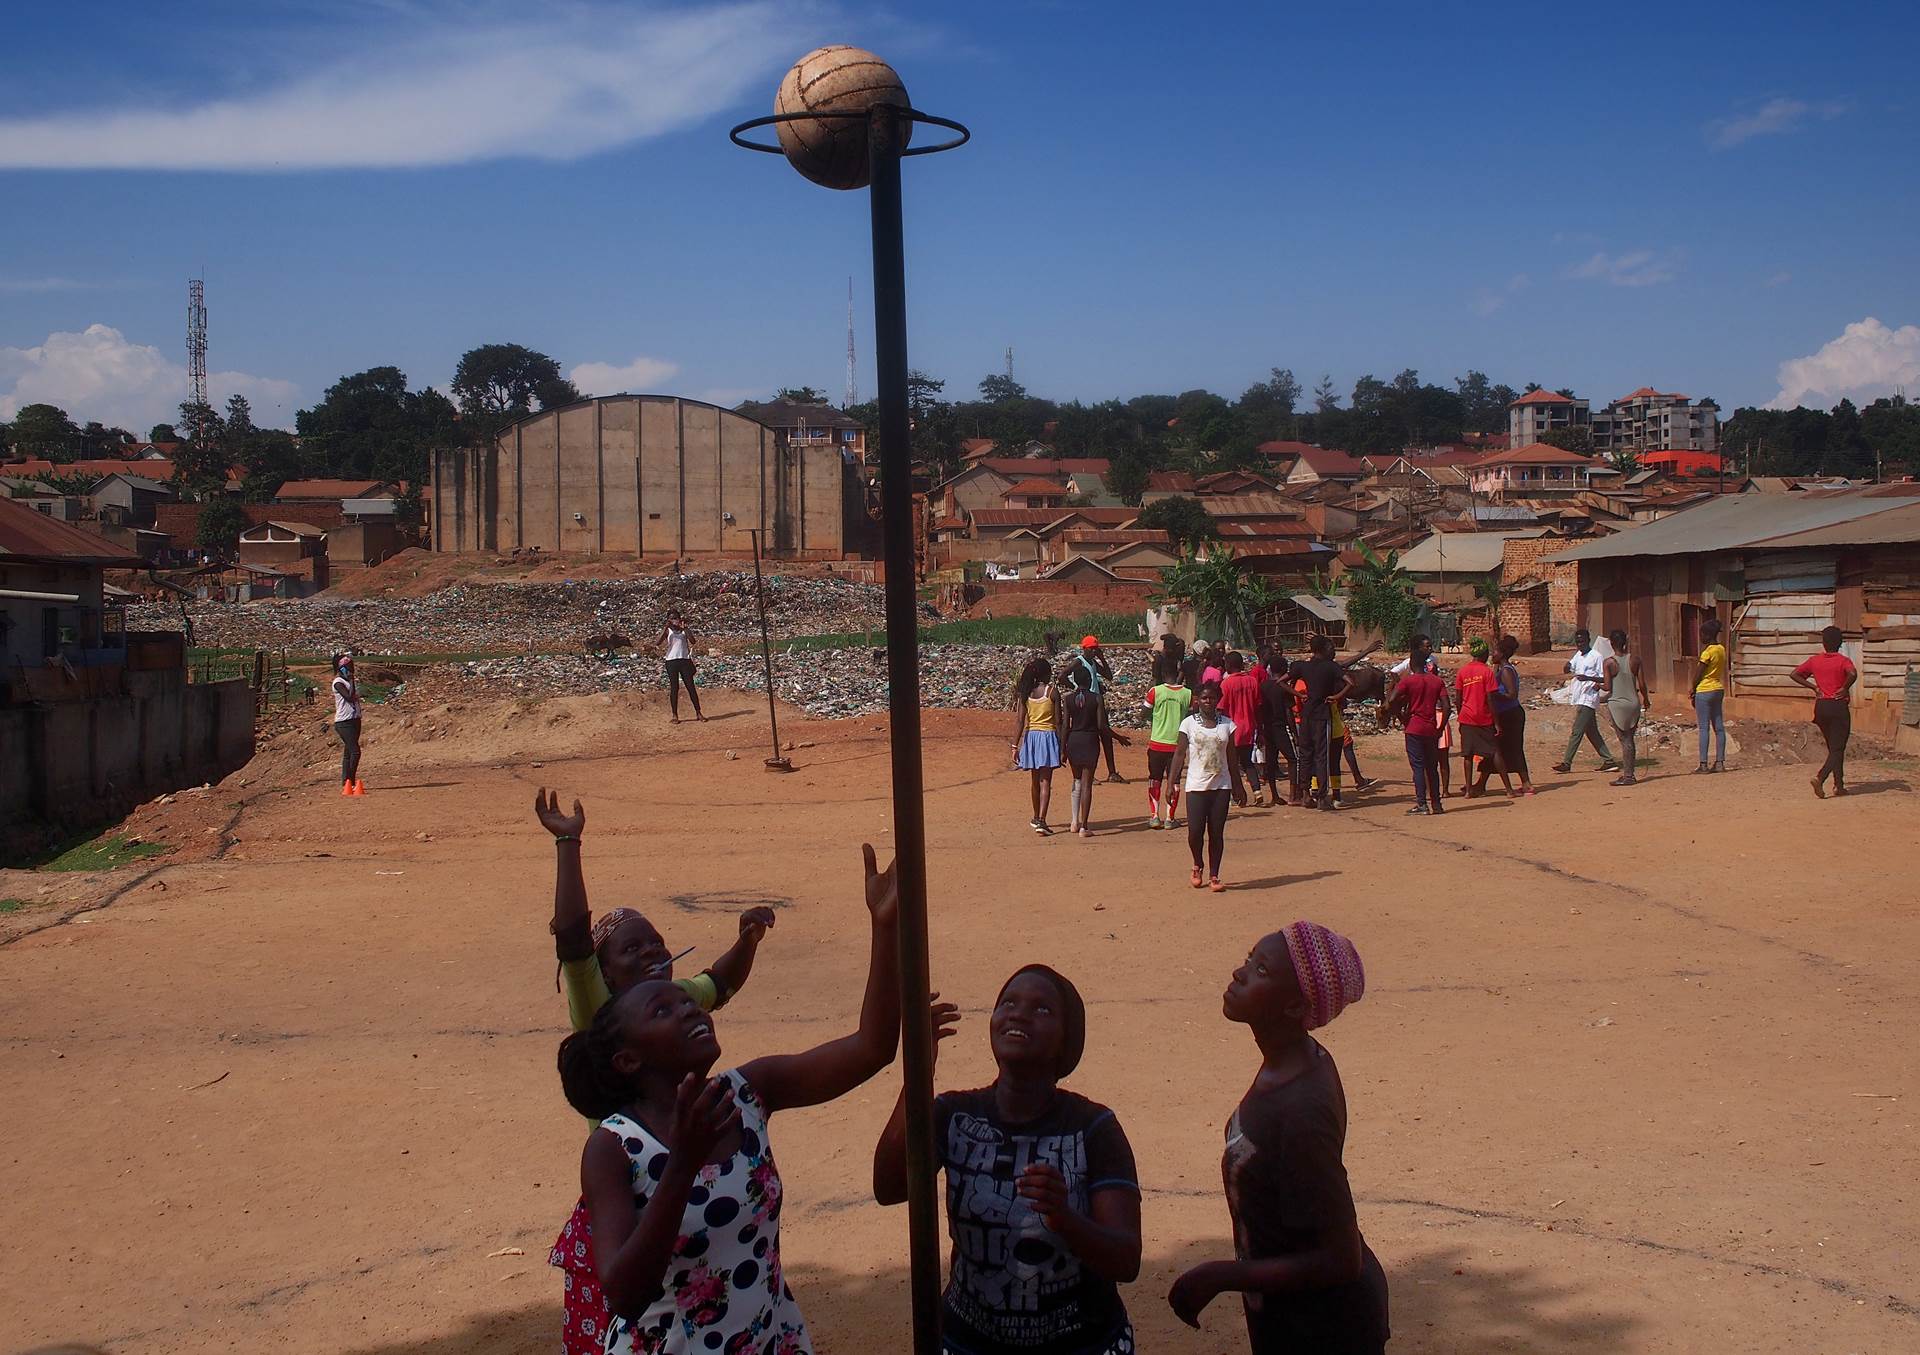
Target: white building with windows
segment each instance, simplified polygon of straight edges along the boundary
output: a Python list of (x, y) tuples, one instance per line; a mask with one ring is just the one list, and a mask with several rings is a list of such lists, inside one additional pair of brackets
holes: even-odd
[(1547, 433), (1590, 424), (1590, 402), (1545, 389), (1536, 389), (1521, 396), (1508, 406), (1508, 446), (1514, 448), (1526, 447), (1541, 442)]
[(1717, 452), (1718, 414), (1713, 405), (1691, 403), (1685, 394), (1659, 392), (1644, 386), (1592, 416), (1594, 451), (1602, 453), (1624, 450), (1641, 451), (1682, 450), (1704, 452)]

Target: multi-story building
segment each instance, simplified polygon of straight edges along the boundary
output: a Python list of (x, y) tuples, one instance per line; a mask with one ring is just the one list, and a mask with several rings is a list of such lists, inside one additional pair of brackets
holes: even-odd
[(1659, 392), (1649, 387), (1642, 387), (1591, 416), (1595, 452), (1676, 450), (1711, 453), (1717, 450), (1718, 417), (1712, 405), (1691, 403), (1685, 394)]
[(867, 458), (866, 432), (863, 424), (831, 406), (778, 399), (770, 402), (744, 404), (738, 407), (739, 412), (784, 434), (786, 445), (793, 448), (835, 448), (863, 465)]
[(1508, 406), (1508, 446), (1514, 449), (1540, 443), (1549, 432), (1587, 425), (1591, 422), (1590, 404), (1587, 400), (1570, 397), (1551, 390), (1537, 389), (1520, 396)]

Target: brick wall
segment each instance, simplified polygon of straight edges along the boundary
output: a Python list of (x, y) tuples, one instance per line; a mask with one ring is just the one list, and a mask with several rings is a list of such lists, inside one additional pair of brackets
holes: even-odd
[(1020, 616), (1067, 619), (1093, 612), (1137, 613), (1144, 617), (1147, 596), (1155, 586), (1143, 581), (1136, 586), (1084, 585), (1043, 581), (986, 581), (983, 596), (972, 608), (973, 615), (984, 616), (989, 609), (995, 616)]
[[(306, 524), (329, 530), (342, 524), (345, 514), (338, 502), (317, 504), (241, 505), (250, 528), (270, 520)], [(155, 505), (155, 529), (169, 535), (175, 548), (184, 549), (194, 545), (197, 534), (199, 516), (203, 506), (198, 503), (163, 503)]]
[[(1510, 538), (1503, 542), (1502, 582), (1509, 586), (1532, 579), (1545, 579), (1549, 582), (1547, 608), (1548, 628), (1547, 643), (1555, 648), (1571, 644), (1573, 630), (1579, 626), (1579, 568), (1576, 562), (1543, 563), (1544, 558), (1571, 548), (1572, 543), (1562, 538)], [(1519, 629), (1508, 628), (1524, 642), (1527, 637)]]

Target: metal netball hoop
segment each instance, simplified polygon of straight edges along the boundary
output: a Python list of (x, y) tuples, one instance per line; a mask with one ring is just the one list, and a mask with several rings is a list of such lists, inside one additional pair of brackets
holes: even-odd
[[(730, 130), (729, 137), (734, 144), (748, 150), (785, 155), (785, 148), (777, 144), (763, 144), (748, 139), (742, 134), (758, 128), (799, 121), (854, 120), (867, 121), (872, 110), (811, 111), (770, 115), (743, 122)], [(895, 110), (897, 116), (911, 122), (938, 126), (957, 132), (956, 137), (934, 145), (909, 148), (898, 153), (903, 157), (932, 154), (959, 148), (970, 141), (970, 130), (956, 121), (930, 114), (908, 107), (887, 105)]]

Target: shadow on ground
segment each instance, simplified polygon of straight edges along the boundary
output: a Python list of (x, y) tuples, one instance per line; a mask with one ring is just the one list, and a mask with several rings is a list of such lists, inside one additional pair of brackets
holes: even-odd
[[(1390, 1352), (1526, 1352), (1530, 1355), (1611, 1355), (1636, 1349), (1641, 1341), (1633, 1317), (1604, 1310), (1601, 1292), (1546, 1278), (1525, 1262), (1495, 1263), (1467, 1246), (1447, 1246), (1382, 1260), (1387, 1265), (1393, 1333)], [(821, 1355), (899, 1355), (912, 1347), (905, 1266), (872, 1275), (851, 1275), (818, 1265), (802, 1265), (788, 1272)], [(1174, 1279), (1192, 1264), (1223, 1255), (1224, 1240), (1148, 1259), (1139, 1282), (1124, 1289), (1141, 1351), (1174, 1351), (1197, 1355), (1245, 1349), (1242, 1309), (1231, 1295), (1216, 1301), (1203, 1316), (1201, 1332), (1186, 1329), (1172, 1316), (1163, 1299)], [(469, 1321), (441, 1335), (400, 1343), (352, 1347), (347, 1355), (533, 1355), (558, 1349), (560, 1313), (557, 1287), (553, 1300)]]

